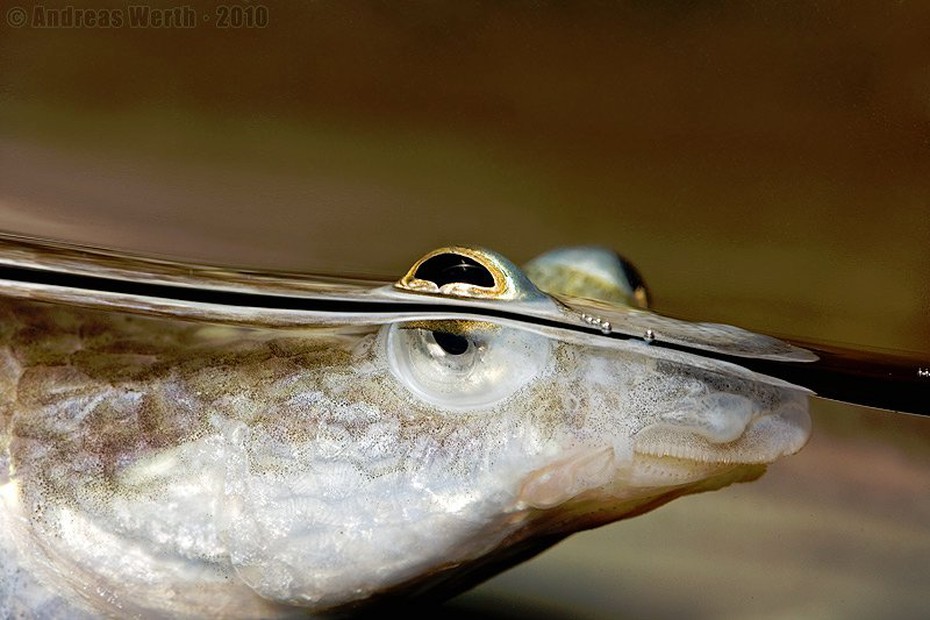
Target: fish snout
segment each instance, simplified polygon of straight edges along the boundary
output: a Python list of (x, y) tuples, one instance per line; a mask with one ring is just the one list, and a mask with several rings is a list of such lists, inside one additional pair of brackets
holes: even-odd
[(773, 398), (772, 393), (756, 394), (739, 394), (727, 392), (712, 392), (686, 399), (673, 409), (663, 412), (656, 420), (639, 431), (634, 438), (634, 451), (638, 454), (656, 457), (666, 457), (708, 463), (747, 464), (765, 464), (799, 451), (809, 439), (811, 427), (808, 406), (808, 394), (802, 390), (780, 389)]

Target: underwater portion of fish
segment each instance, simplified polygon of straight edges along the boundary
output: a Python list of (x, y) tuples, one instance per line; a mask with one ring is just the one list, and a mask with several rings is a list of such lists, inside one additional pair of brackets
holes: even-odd
[(235, 326), (25, 299), (0, 297), (0, 616), (59, 618), (163, 614), (174, 617), (275, 617), (344, 609), (409, 598), (450, 596), (557, 542), (570, 533), (648, 511), (676, 497), (759, 477), (766, 463), (801, 449), (809, 433), (806, 390), (727, 364), (687, 353), (656, 355), (645, 342), (613, 347), (482, 319), (421, 319), (332, 326), (281, 327)]

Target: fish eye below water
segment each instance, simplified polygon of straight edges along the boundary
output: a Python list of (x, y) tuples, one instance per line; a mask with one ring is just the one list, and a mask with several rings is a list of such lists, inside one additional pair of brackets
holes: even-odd
[(457, 334), (443, 329), (425, 329), (397, 324), (389, 326), (386, 345), (391, 370), (400, 383), (419, 399), (449, 411), (465, 410), (492, 405), (508, 397), (539, 375), (549, 362), (550, 346), (548, 338), (519, 329), (502, 327), (486, 323), (456, 322)]

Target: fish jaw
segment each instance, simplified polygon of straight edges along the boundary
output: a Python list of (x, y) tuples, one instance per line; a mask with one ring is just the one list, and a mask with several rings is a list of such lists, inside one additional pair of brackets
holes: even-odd
[[(605, 476), (599, 484), (581, 489), (582, 484), (596, 480), (590, 467), (597, 462), (606, 470), (611, 449), (603, 452), (581, 456), (575, 461), (566, 461), (533, 473), (521, 489), (521, 507), (537, 511), (526, 521), (532, 537), (561, 534), (566, 535), (641, 515), (685, 495), (717, 490), (735, 483), (752, 481), (764, 474), (767, 465), (760, 463), (711, 463), (666, 456), (661, 457), (637, 453), (622, 467), (614, 470), (609, 478)], [(576, 486), (565, 486), (560, 482), (571, 479)]]
[[(593, 366), (587, 369), (592, 393), (580, 397), (589, 403), (587, 424), (568, 437), (562, 449), (565, 455), (531, 471), (521, 483), (518, 505), (556, 514), (543, 520), (569, 531), (589, 528), (641, 514), (682, 495), (718, 489), (736, 482), (755, 480), (764, 473), (767, 465), (801, 450), (811, 435), (807, 390), (741, 370), (723, 379), (720, 368), (694, 368), (675, 361), (638, 360), (634, 357), (609, 360), (588, 354)], [(618, 372), (631, 380), (627, 390), (611, 390), (621, 396), (600, 400), (600, 406), (591, 406), (617, 379)], [(613, 430), (613, 436), (592, 435), (586, 432), (590, 427)], [(637, 375), (648, 378), (638, 383)]]

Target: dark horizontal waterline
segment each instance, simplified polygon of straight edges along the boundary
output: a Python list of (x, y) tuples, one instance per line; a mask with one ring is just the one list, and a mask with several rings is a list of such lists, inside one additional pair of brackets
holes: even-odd
[[(464, 314), (500, 319), (622, 340), (645, 340), (641, 337), (619, 332), (603, 333), (597, 328), (581, 324), (575, 325), (554, 320), (486, 307), (368, 300), (353, 300), (225, 290), (121, 279), (28, 267), (0, 265), (0, 280), (80, 290), (89, 293), (109, 293), (154, 299), (198, 303), (228, 307), (354, 315), (401, 313)], [(911, 359), (897, 356), (866, 353), (852, 349), (832, 349), (804, 344), (798, 345), (817, 354), (820, 360), (813, 362), (778, 361), (718, 353), (656, 339), (650, 345), (728, 362), (808, 388), (823, 397), (861, 405), (930, 416), (930, 376), (924, 376), (923, 371), (930, 373), (930, 360), (923, 366)]]
[[(89, 295), (96, 293), (107, 293), (161, 300), (198, 303), (239, 308), (356, 315), (387, 314), (395, 313), (462, 314), (476, 315), (605, 336), (599, 329), (582, 324), (574, 325), (555, 320), (492, 308), (463, 305), (431, 304), (427, 302), (407, 303), (401, 301), (348, 299), (239, 291), (130, 280), (20, 266), (0, 265), (0, 280), (84, 291)], [(620, 333), (610, 333), (610, 337), (621, 339), (640, 339), (636, 336)]]

